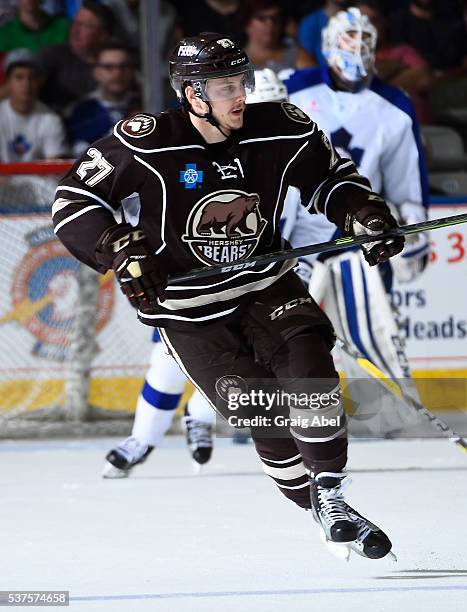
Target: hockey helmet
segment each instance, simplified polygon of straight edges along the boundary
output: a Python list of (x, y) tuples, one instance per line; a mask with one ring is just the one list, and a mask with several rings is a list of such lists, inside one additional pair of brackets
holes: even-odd
[[(185, 89), (187, 85), (191, 85), (195, 91), (195, 95), (206, 102), (222, 99), (230, 99), (235, 97), (240, 93), (248, 94), (254, 91), (254, 73), (246, 53), (238, 44), (221, 34), (215, 33), (202, 33), (198, 35), (182, 39), (174, 49), (169, 60), (169, 72), (171, 85), (176, 92), (180, 102), (186, 102)], [(228, 87), (214, 89), (209, 87), (209, 81), (213, 79), (232, 76), (245, 75), (241, 83), (241, 90), (235, 87), (235, 81)]]
[(356, 88), (367, 81), (373, 73), (377, 38), (377, 31), (366, 15), (362, 14), (358, 8), (350, 8), (345, 11), (341, 11), (331, 18), (322, 33), (323, 53), (329, 66), (341, 81), (346, 84), (352, 89)]
[(272, 69), (268, 68), (266, 68), (259, 70), (255, 70), (254, 74), (255, 78), (255, 89), (253, 93), (247, 95), (246, 104), (264, 102), (283, 102), (288, 101), (288, 92), (285, 85)]

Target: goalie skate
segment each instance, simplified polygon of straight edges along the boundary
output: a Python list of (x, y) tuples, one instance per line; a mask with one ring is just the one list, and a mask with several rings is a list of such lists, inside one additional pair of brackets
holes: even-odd
[(102, 474), (103, 478), (107, 478), (111, 479), (128, 477), (133, 467), (144, 462), (154, 447), (143, 444), (134, 437), (130, 436), (115, 448), (110, 451), (106, 457), (106, 463)]
[(344, 485), (350, 482), (343, 483), (345, 476), (341, 474), (326, 472), (322, 472), (312, 480), (311, 489), (311, 496), (313, 517), (320, 527), (321, 537), (330, 551), (339, 558), (348, 561), (352, 550), (364, 557), (372, 559), (379, 559), (389, 555), (393, 560), (397, 560), (395, 556), (391, 551), (392, 544), (386, 534), (378, 527), (365, 518), (345, 502), (343, 495)]

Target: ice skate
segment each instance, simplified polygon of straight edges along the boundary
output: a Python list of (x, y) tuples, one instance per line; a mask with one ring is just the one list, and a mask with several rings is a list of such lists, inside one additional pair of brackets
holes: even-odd
[(321, 530), (321, 537), (331, 552), (341, 559), (349, 560), (352, 550), (364, 557), (372, 559), (382, 558), (389, 554), (393, 560), (397, 559), (391, 551), (392, 544), (386, 534), (378, 527), (366, 519), (345, 502), (343, 494), (345, 474), (340, 473), (322, 472), (312, 479), (311, 488), (311, 496), (313, 517), (320, 526)]
[(195, 419), (190, 416), (187, 408), (185, 408), (185, 415), (183, 418), (183, 423), (185, 428), (187, 443), (193, 457), (195, 472), (200, 473), (200, 466), (204, 465), (210, 460), (213, 446), (212, 437), (212, 429), (211, 425)]
[(110, 451), (106, 456), (106, 463), (102, 474), (103, 478), (125, 478), (129, 476), (133, 467), (144, 462), (154, 447), (141, 443), (134, 437), (130, 436), (115, 448)]

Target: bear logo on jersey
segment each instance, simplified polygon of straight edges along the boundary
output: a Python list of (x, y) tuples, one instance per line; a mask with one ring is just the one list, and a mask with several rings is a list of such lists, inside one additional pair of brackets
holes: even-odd
[(291, 120), (302, 123), (306, 124), (311, 123), (310, 117), (298, 107), (291, 103), (287, 102), (282, 102), (281, 105), (285, 113)]
[(255, 193), (251, 194), (241, 191), (233, 190), (218, 191), (203, 198), (196, 204), (187, 220), (186, 233), (181, 240), (188, 243), (192, 252), (200, 260), (207, 265), (235, 261), (248, 257), (255, 249), (267, 222), (261, 215), (259, 210), (260, 196)]
[(138, 114), (124, 121), (121, 128), (123, 133), (133, 138), (140, 138), (148, 135), (154, 131), (156, 126), (156, 121), (155, 117), (143, 114)]

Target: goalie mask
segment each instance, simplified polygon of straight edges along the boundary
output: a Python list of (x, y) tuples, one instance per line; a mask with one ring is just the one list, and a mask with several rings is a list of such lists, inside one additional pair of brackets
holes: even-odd
[(273, 70), (266, 68), (261, 70), (255, 70), (254, 74), (255, 78), (255, 90), (247, 96), (246, 101), (247, 104), (251, 104), (263, 102), (283, 102), (288, 101), (288, 92), (286, 87)]
[(377, 39), (377, 29), (372, 25), (367, 16), (362, 14), (358, 8), (351, 8), (345, 11), (341, 11), (331, 19), (322, 34), (323, 42), (323, 53), (330, 68), (345, 88), (355, 91), (365, 85), (371, 77), (374, 69), (375, 52)]
[[(191, 111), (185, 93), (186, 86), (192, 85), (195, 95), (210, 106), (210, 102), (235, 98), (241, 95), (246, 95), (254, 91), (254, 74), (247, 55), (236, 43), (220, 34), (214, 33), (203, 33), (197, 36), (186, 38), (180, 41), (173, 51), (169, 60), (169, 70), (171, 87), (176, 91), (179, 101)], [(225, 78), (225, 87), (217, 83), (215, 87), (210, 87), (210, 80)], [(243, 75), (242, 79), (228, 79), (238, 75)]]

